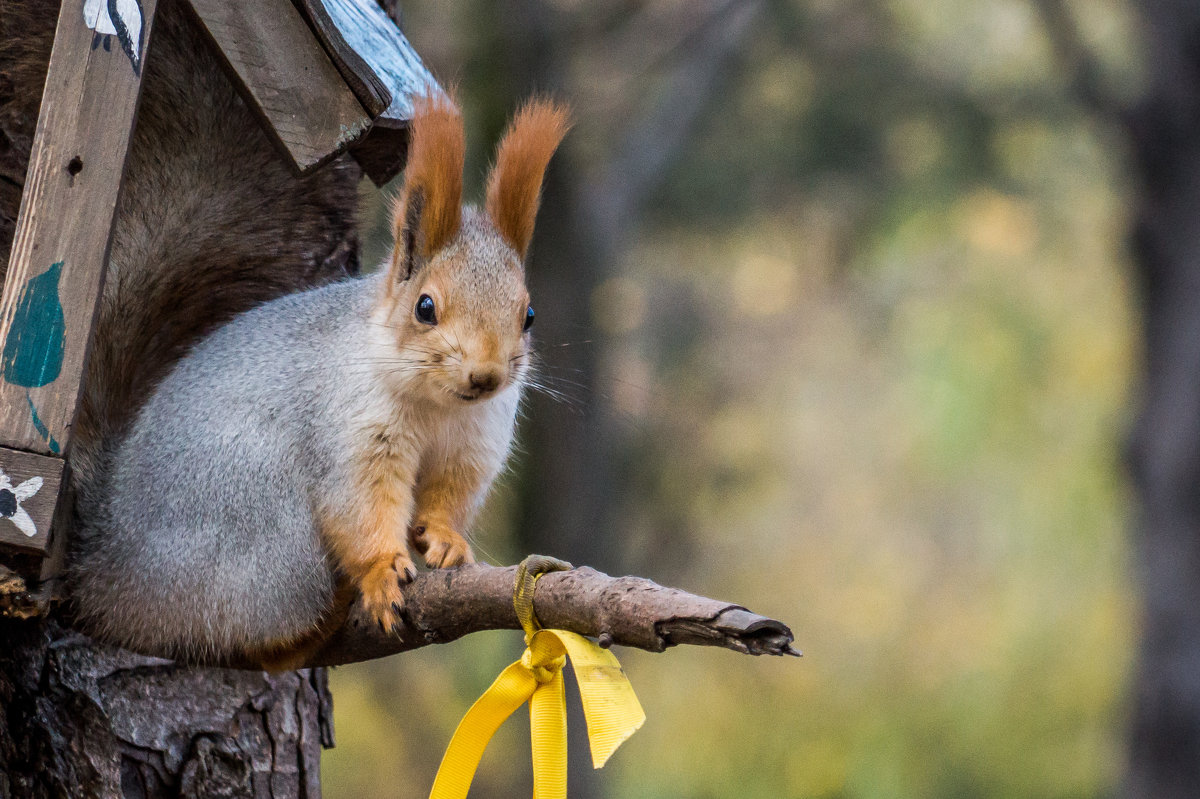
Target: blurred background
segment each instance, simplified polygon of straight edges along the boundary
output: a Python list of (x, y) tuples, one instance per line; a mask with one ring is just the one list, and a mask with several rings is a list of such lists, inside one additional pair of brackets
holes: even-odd
[[(1124, 110), (1145, 102), (1157, 83), (1145, 53), (1163, 54), (1139, 6), (1123, 0), (724, 0), (402, 1), (405, 31), (438, 76), (458, 87), (469, 130), (468, 186), (477, 198), (493, 145), (514, 105), (537, 89), (570, 101), (577, 123), (548, 178), (530, 270), (542, 367), (520, 428), (519, 450), (475, 530), (480, 559), (507, 564), (535, 551), (737, 602), (792, 625), (803, 660), (763, 660), (699, 648), (618, 653), (649, 716), (644, 728), (595, 776), (580, 738), (573, 738), (572, 797), (1101, 797), (1118, 795), (1128, 767), (1142, 609), (1134, 544), (1138, 520), (1124, 456), (1141, 404), (1142, 340), (1135, 240), (1145, 175)], [(458, 718), (522, 647), (518, 633), (483, 633), (453, 644), (333, 671), (337, 747), (323, 756), (328, 797), (424, 797)], [(519, 712), (491, 743), (472, 795), (518, 796), (530, 793), (528, 720)], [(363, 186), (364, 249), (372, 263), (389, 247), (384, 195)]]

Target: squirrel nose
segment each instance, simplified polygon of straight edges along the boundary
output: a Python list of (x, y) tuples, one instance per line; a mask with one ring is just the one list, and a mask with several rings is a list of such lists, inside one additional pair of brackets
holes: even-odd
[(469, 382), (472, 389), (481, 393), (488, 393), (495, 390), (500, 385), (500, 375), (496, 370), (486, 370), (472, 371), (469, 375)]

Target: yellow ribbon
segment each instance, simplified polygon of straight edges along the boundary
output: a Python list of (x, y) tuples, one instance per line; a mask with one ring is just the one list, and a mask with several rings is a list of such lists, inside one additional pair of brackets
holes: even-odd
[(527, 647), (520, 660), (508, 666), (466, 713), (453, 735), (434, 782), (429, 799), (465, 799), (486, 745), (503, 721), (528, 700), (530, 707), (534, 799), (563, 799), (566, 795), (567, 745), (565, 696), (562, 668), (569, 657), (579, 685), (594, 768), (601, 768), (618, 747), (642, 725), (646, 717), (615, 655), (582, 636), (566, 630), (540, 629), (532, 610), (533, 585), (542, 572), (571, 567), (561, 561), (533, 556), (520, 564), (513, 601), (525, 632)]

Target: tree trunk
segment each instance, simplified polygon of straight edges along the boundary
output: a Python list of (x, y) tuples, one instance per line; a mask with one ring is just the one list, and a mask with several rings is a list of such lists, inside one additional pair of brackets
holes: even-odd
[(50, 622), (0, 621), (0, 636), (6, 645), (0, 655), (0, 696), (5, 712), (0, 718), (0, 797), (319, 797), (320, 749), (332, 745), (331, 703), (323, 668), (270, 676), (263, 672), (187, 668), (105, 647)]
[[(195, 338), (236, 313), (274, 296), (354, 273), (359, 266), (355, 222), (359, 169), (345, 158), (304, 179), (294, 177), (238, 97), (179, 0), (161, 0), (148, 53), (142, 99), (113, 238), (110, 266), (127, 279), (110, 281), (101, 313), (77, 439), (86, 442), (88, 425), (103, 417), (126, 418), (156, 379)], [(188, 668), (102, 646), (47, 619), (0, 620), (0, 797), (211, 797), (318, 797), (320, 746), (332, 746), (331, 700), (322, 668), (271, 676), (260, 672)], [(57, 15), (55, 0), (0, 0), (0, 256), (7, 262)], [(188, 275), (188, 292), (166, 279), (156, 288), (157, 325), (135, 330), (108, 306), (116, 285), (149, 268), (164, 276)], [(132, 377), (120, 384), (100, 379), (110, 371)]]
[(1200, 329), (1200, 49), (1200, 6), (1183, 0), (1144, 0), (1140, 4), (1152, 58), (1149, 93), (1127, 118), (1142, 189), (1134, 240), (1145, 327), (1145, 372), (1141, 413), (1129, 448), (1140, 506), (1138, 547), (1144, 601), (1142, 638), (1134, 694), (1134, 708), (1125, 796), (1163, 799), (1194, 797), (1200, 789)]

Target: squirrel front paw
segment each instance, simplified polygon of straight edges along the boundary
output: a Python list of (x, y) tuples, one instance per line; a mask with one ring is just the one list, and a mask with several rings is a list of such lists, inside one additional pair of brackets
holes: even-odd
[(371, 565), (360, 580), (361, 601), (362, 607), (367, 616), (376, 622), (384, 632), (390, 632), (398, 625), (404, 602), (401, 586), (410, 582), (416, 575), (416, 568), (410, 557), (404, 553), (395, 553), (394, 556), (381, 558)]
[(447, 568), (476, 562), (469, 544), (461, 534), (447, 525), (434, 523), (417, 524), (409, 529), (408, 537), (411, 545), (419, 553), (423, 555), (426, 565), (431, 568)]

